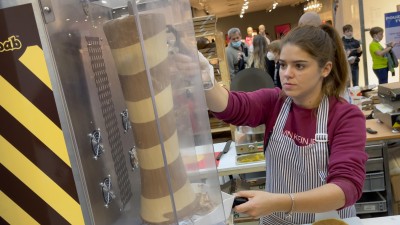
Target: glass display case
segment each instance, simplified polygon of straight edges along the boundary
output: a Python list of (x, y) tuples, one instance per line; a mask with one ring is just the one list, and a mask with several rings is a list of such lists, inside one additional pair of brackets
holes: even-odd
[[(6, 50), (0, 52), (1, 63), (0, 86), (10, 91), (0, 93), (1, 106), (0, 123), (22, 122), (21, 131), (28, 133), (27, 144), (15, 149), (8, 146), (18, 145), (17, 135), (8, 135), (13, 129), (2, 129), (0, 146), (25, 155), (19, 166), (12, 165), (13, 159), (5, 159), (4, 164), (10, 178), (23, 179), (17, 171), (32, 167), (41, 179), (35, 180), (27, 177), (26, 188), (17, 188), (20, 183), (16, 181), (13, 185), (18, 189), (4, 189), (10, 214), (6, 219), (10, 224), (29, 224), (28, 218), (43, 224), (202, 224), (207, 225), (224, 224), (230, 213), (231, 205), (223, 206), (231, 197), (221, 193), (214, 155), (203, 86), (201, 81), (195, 35), (189, 1), (185, 0), (98, 0), (1, 0), (0, 5), (1, 47)], [(14, 192), (30, 193), (32, 201), (22, 202)], [(13, 206), (15, 202), (26, 217), (14, 218)], [(45, 153), (43, 145), (51, 151)], [(0, 153), (1, 157), (9, 153)]]

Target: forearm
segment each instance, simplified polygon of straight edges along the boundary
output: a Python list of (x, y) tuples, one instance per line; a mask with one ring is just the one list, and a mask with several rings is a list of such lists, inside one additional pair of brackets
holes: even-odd
[(392, 47), (386, 47), (386, 48), (380, 51), (377, 51), (376, 54), (382, 57), (392, 49)]
[(205, 93), (207, 103), (209, 110), (213, 111), (214, 112), (221, 112), (225, 110), (228, 104), (228, 99), (229, 95), (227, 90), (219, 85), (215, 82), (215, 84), (213, 88), (209, 90), (206, 90)]
[[(334, 210), (341, 208), (345, 205), (345, 195), (341, 188), (334, 184), (327, 184), (320, 187), (304, 192), (294, 193), (294, 212), (301, 212), (316, 213), (329, 211)], [(290, 205), (286, 207), (290, 210)]]
[(247, 55), (246, 57), (244, 53), (243, 55), (243, 60), (246, 62), (248, 62), (249, 57)]
[(290, 213), (288, 212), (296, 213), (294, 212), (317, 213), (335, 210), (343, 207), (345, 203), (345, 199), (343, 191), (335, 184), (327, 184), (309, 191), (296, 193), (292, 193), (293, 201), (290, 195), (285, 193), (281, 194), (272, 193), (261, 191), (242, 191), (237, 193), (235, 195), (249, 198), (249, 202), (235, 207), (235, 211), (247, 214), (254, 218), (259, 218), (270, 214), (274, 212), (283, 212)]

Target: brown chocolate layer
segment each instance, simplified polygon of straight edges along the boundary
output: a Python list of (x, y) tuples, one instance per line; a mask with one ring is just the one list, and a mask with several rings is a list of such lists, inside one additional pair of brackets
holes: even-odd
[[(198, 209), (200, 200), (199, 197), (196, 197), (195, 201), (188, 203), (189, 204), (180, 210), (177, 210), (178, 218), (180, 220), (184, 219), (185, 218), (190, 219), (195, 213)], [(143, 218), (142, 219), (149, 225), (169, 225), (175, 222), (176, 222), (173, 211), (168, 213), (165, 213), (164, 216), (169, 220), (162, 222), (156, 222), (147, 220)]]
[[(129, 46), (139, 42), (138, 34), (134, 16), (128, 16), (121, 19), (112, 20), (105, 23), (103, 28), (107, 38), (109, 45), (111, 49), (121, 48)], [(151, 13), (147, 14), (142, 14), (139, 16), (144, 39), (151, 37), (165, 29), (166, 29), (165, 18), (163, 14), (156, 14)]]
[[(142, 178), (141, 182), (142, 190), (141, 195), (148, 199), (155, 199), (163, 197), (168, 196), (170, 192), (168, 185), (168, 181), (166, 173), (166, 168), (162, 167), (158, 169), (148, 170), (140, 168), (140, 173)], [(167, 165), (169, 172), (172, 188), (171, 192), (175, 192), (181, 188), (185, 185), (187, 181), (187, 177), (185, 168), (181, 157), (179, 157), (174, 161)]]
[(125, 101), (126, 105), (129, 112), (129, 118), (131, 122), (139, 124), (146, 123), (150, 122), (156, 119), (154, 109), (154, 105), (157, 109), (157, 117), (163, 117), (168, 113), (173, 110), (173, 104), (172, 89), (170, 85), (157, 95), (155, 97), (155, 105), (151, 98), (148, 98), (144, 100), (135, 102)]
[[(157, 132), (156, 120), (150, 122), (144, 123), (132, 123), (134, 137), (136, 144), (139, 149), (147, 149), (160, 144), (160, 139)], [(160, 122), (160, 126), (162, 135), (164, 140), (167, 140), (175, 133), (176, 129), (175, 119), (173, 109), (165, 115), (159, 118)]]
[[(119, 77), (123, 92), (125, 100), (134, 102), (142, 100), (151, 97), (147, 78), (146, 71), (143, 71), (138, 74), (132, 75), (131, 76), (121, 75)], [(150, 69), (150, 73), (154, 91), (155, 96), (170, 85), (170, 79), (168, 71), (169, 61), (167, 57), (162, 63)]]
[[(158, 145), (151, 148), (145, 149), (140, 149), (138, 156), (138, 159), (140, 163), (140, 167), (143, 169), (149, 170), (156, 169), (163, 167), (164, 167), (164, 160), (162, 152), (161, 145)], [(170, 138), (165, 141), (164, 142), (165, 156), (167, 160), (166, 164), (168, 164), (174, 161), (179, 157), (180, 157), (180, 150), (179, 148), (177, 132), (175, 132), (171, 138)]]

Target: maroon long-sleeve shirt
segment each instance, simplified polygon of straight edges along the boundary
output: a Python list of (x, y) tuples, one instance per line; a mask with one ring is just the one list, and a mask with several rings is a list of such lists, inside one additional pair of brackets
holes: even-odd
[[(366, 173), (365, 166), (368, 157), (365, 151), (366, 135), (365, 117), (361, 111), (355, 106), (350, 104), (342, 99), (339, 100), (334, 97), (329, 97), (329, 104), (328, 127), (328, 143), (330, 152), (327, 182), (336, 184), (342, 189), (345, 195), (346, 199), (345, 207), (352, 205), (361, 197)], [(279, 95), (281, 91), (278, 87), (274, 89), (263, 89), (253, 92), (246, 93), (242, 92), (230, 92), (227, 108), (222, 112), (218, 113), (214, 113), (216, 117), (229, 123), (236, 125), (257, 126), (265, 123), (266, 129), (264, 142), (267, 143), (269, 134), (272, 130), (285, 99)], [(300, 146), (305, 146), (314, 143), (314, 139), (316, 131), (316, 121), (317, 109), (305, 109), (293, 103), (292, 104), (284, 129), (284, 134), (290, 137)]]

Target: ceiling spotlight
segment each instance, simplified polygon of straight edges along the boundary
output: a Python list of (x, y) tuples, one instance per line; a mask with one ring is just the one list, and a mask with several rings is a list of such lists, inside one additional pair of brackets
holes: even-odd
[(317, 12), (321, 11), (323, 5), (317, 0), (310, 0), (312, 1), (307, 1), (307, 2), (304, 6), (304, 12), (308, 12), (310, 11)]

